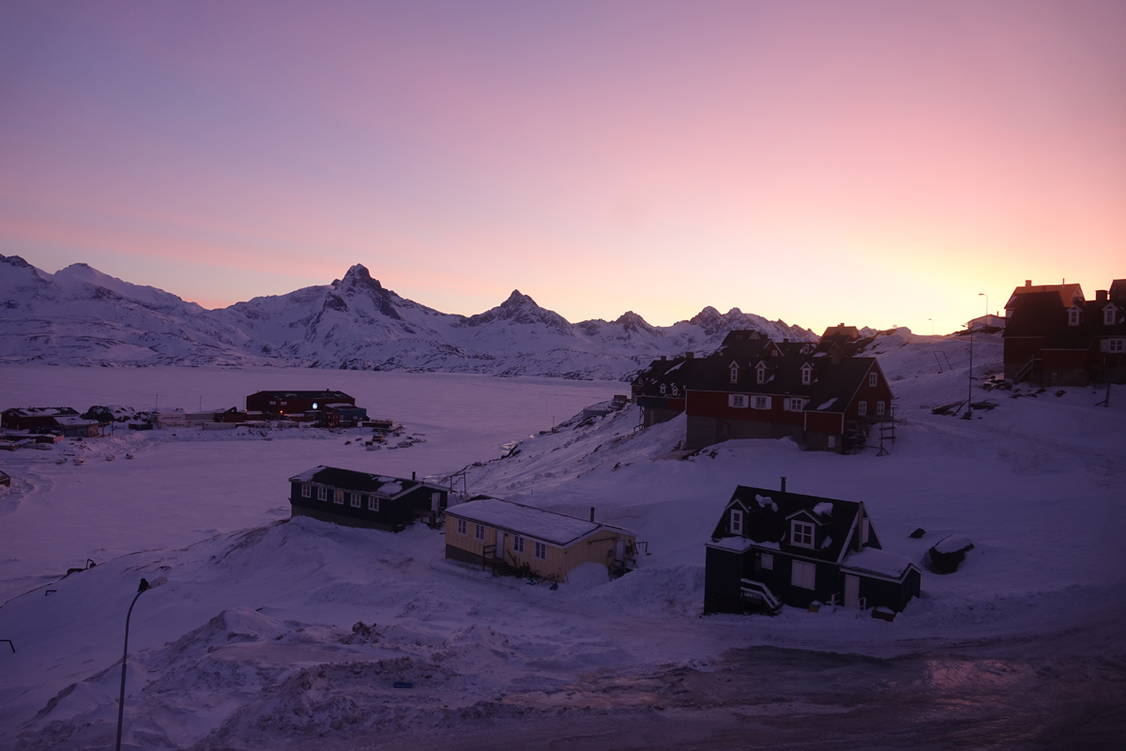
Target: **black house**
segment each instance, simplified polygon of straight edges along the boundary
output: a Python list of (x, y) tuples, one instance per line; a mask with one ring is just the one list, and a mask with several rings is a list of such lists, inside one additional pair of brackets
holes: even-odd
[(805, 608), (816, 602), (862, 609), (880, 606), (899, 612), (920, 592), (921, 570), (907, 559), (884, 552), (863, 503), (741, 486), (737, 486), (715, 529), (706, 550), (705, 612), (778, 612), (783, 604)]
[(332, 467), (318, 466), (290, 478), (291, 490), (290, 502), (293, 515), (303, 515), (346, 525), (388, 529), (399, 531), (419, 519), (435, 524), (448, 505), (448, 490), (440, 486), (412, 479), (404, 479)]

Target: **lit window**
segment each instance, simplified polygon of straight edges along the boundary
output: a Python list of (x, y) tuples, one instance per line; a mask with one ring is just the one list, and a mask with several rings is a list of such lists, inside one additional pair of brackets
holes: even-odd
[(380, 506), (379, 499), (373, 495), (368, 495), (367, 506), (368, 510), (371, 511), (377, 512), (380, 510)]
[(545, 560), (547, 556), (547, 551), (546, 544), (539, 542), (534, 542), (534, 556), (538, 559)]
[(812, 367), (807, 363), (801, 367), (801, 381), (802, 385), (810, 385), (812, 382)]
[(773, 570), (773, 555), (768, 553), (760, 553), (760, 568), (763, 570)]
[(356, 508), (360, 508), (362, 501), (362, 494), (354, 492), (350, 492), (350, 503), (351, 507)]
[(729, 407), (736, 408), (746, 408), (748, 405), (748, 398), (746, 395), (738, 394), (731, 394), (728, 399)]
[(867, 416), (867, 410), (868, 402), (863, 400), (858, 403), (858, 415), (862, 417)]
[(1068, 326), (1078, 326), (1080, 322), (1080, 312), (1078, 308), (1070, 308), (1068, 311)]
[(796, 560), (792, 561), (791, 580), (792, 586), (813, 590), (815, 589), (816, 568), (815, 564)]
[(344, 504), (344, 491), (340, 489), (334, 489), (334, 496), (333, 500), (335, 504)]
[(457, 519), (457, 523), (456, 527), (459, 534), (467, 534), (467, 524), (466, 520), (462, 519)]
[(304, 498), (311, 498), (312, 492), (312, 487), (310, 483), (302, 483), (301, 488), (301, 496)]
[(793, 520), (791, 528), (791, 541), (792, 545), (810, 548), (814, 548), (814, 525), (810, 523)]
[(475, 524), (475, 538), (479, 540), (483, 540), (485, 536), (484, 531), (484, 526), (480, 524)]
[(772, 408), (772, 399), (768, 396), (755, 396), (753, 399), (753, 408), (759, 410), (768, 410)]
[(327, 501), (327, 487), (323, 486), (317, 486), (317, 500), (322, 501)]
[(878, 375), (874, 372), (870, 372), (868, 378), (868, 388), (875, 388), (878, 383)]
[(519, 535), (515, 535), (513, 539), (513, 550), (518, 553), (522, 553), (525, 552), (525, 542), (523, 537)]
[(743, 514), (742, 510), (736, 509), (732, 509), (730, 513), (729, 531), (733, 534), (740, 535), (743, 533)]

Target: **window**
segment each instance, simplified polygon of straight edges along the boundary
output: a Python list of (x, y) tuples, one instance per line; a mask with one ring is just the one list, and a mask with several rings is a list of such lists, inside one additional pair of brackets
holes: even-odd
[(1121, 353), (1126, 352), (1126, 340), (1120, 339), (1109, 339), (1105, 341), (1107, 342), (1106, 351), (1112, 353)]
[(661, 395), (665, 395), (667, 391), (667, 386), (665, 383), (661, 383), (659, 387), (659, 390)]
[(762, 570), (771, 571), (773, 570), (773, 555), (768, 553), (760, 553), (759, 563)]
[(867, 401), (862, 400), (858, 402), (858, 415), (862, 417), (867, 416), (867, 408), (868, 404)]
[(1109, 305), (1104, 308), (1104, 325), (1115, 325), (1116, 310), (1113, 305)]
[(876, 412), (877, 416), (884, 417), (886, 408), (885, 403), (882, 399), (876, 402)]
[(677, 384), (672, 384), (671, 387), (671, 394), (674, 396), (678, 396), (679, 389)]
[(807, 400), (800, 398), (787, 398), (785, 402), (785, 407), (786, 411), (799, 412), (803, 410)]
[(317, 500), (322, 501), (327, 501), (327, 487), (323, 486), (317, 486)]
[(873, 388), (877, 387), (878, 383), (878, 374), (875, 372), (870, 372), (868, 376), (868, 387)]
[(791, 544), (802, 547), (814, 548), (814, 524), (795, 520), (791, 524)]
[(483, 540), (485, 536), (484, 531), (484, 526), (480, 524), (475, 524), (475, 531), (474, 535), (477, 540)]
[(1078, 326), (1080, 322), (1080, 313), (1079, 309), (1073, 307), (1068, 310), (1068, 326)]
[(813, 590), (815, 589), (815, 582), (816, 568), (815, 564), (796, 560), (792, 561), (791, 582), (792, 586)]
[(766, 366), (761, 363), (756, 367), (756, 381), (758, 384), (762, 384), (766, 382), (767, 370)]
[(467, 524), (466, 520), (458, 518), (456, 528), (458, 533), (463, 535), (467, 533)]
[(732, 534), (741, 535), (743, 532), (743, 512), (739, 509), (732, 509), (730, 513), (729, 522), (729, 530)]
[(513, 539), (513, 548), (514, 552), (519, 553), (525, 553), (525, 542), (523, 537), (519, 535), (515, 535)]
[(344, 504), (344, 491), (340, 489), (334, 489), (333, 502), (336, 504)]
[(536, 542), (534, 544), (534, 556), (538, 559), (545, 560), (547, 556), (547, 552), (546, 543)]
[(772, 406), (772, 399), (768, 396), (755, 396), (753, 399), (753, 408), (759, 410), (769, 410)]
[(729, 381), (731, 384), (735, 384), (738, 382), (739, 372), (739, 368), (736, 363), (732, 363), (729, 368)]
[(807, 363), (801, 367), (801, 381), (802, 385), (810, 385), (812, 382), (812, 366)]
[[(379, 512), (380, 506), (379, 499), (373, 495), (367, 495), (367, 507), (369, 511)], [(459, 520), (460, 524), (464, 525), (463, 521)]]
[(827, 438), (827, 449), (835, 449), (837, 445), (837, 437), (834, 435), (828, 435)]
[(350, 492), (350, 503), (351, 507), (356, 508), (360, 508), (362, 500), (362, 494), (355, 492)]
[(730, 394), (728, 400), (729, 407), (736, 408), (746, 408), (748, 405), (748, 398), (746, 395), (738, 394)]
[(301, 483), (301, 496), (304, 498), (311, 498), (312, 492), (312, 487), (310, 483)]

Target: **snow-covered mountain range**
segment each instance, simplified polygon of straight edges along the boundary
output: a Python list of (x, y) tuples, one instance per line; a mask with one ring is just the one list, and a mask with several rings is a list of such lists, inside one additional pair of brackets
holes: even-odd
[(73, 264), (51, 275), (16, 256), (0, 256), (0, 364), (30, 363), (115, 366), (176, 365), (267, 365), (359, 369), (412, 369), (504, 375), (527, 375), (619, 379), (661, 354), (713, 350), (732, 329), (758, 329), (775, 339), (808, 340), (816, 337), (810, 330), (733, 309), (723, 315), (709, 306), (692, 318), (666, 327), (653, 326), (631, 310), (613, 321), (594, 319), (573, 324), (516, 290), (498, 306), (473, 316), (442, 313), (387, 290), (363, 265), (353, 265), (341, 279), (277, 296), (260, 297), (212, 311), (156, 288), (136, 285), (102, 273), (85, 264)]

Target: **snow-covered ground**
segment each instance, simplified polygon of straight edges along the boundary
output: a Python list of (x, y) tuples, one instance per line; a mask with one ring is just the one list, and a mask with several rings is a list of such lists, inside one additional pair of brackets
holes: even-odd
[[(0, 456), (16, 485), (0, 499), (0, 585), (15, 596), (0, 608), (0, 639), (12, 638), (17, 652), (0, 655), (0, 748), (102, 748), (114, 732), (122, 618), (142, 575), (157, 585), (138, 600), (131, 631), (127, 748), (491, 748), (501, 742), (542, 748), (865, 747), (1114, 747), (1126, 730), (1126, 647), (1123, 642), (1126, 518), (1122, 505), (1126, 392), (1116, 388), (1103, 408), (1103, 389), (983, 391), (980, 378), (999, 369), (1000, 339), (975, 337), (974, 400), (996, 402), (970, 419), (932, 414), (930, 408), (966, 397), (968, 341), (896, 332), (872, 345), (896, 392), (897, 438), (888, 455), (804, 453), (787, 440), (730, 442), (689, 456), (679, 450), (682, 419), (639, 432), (635, 408), (587, 421), (567, 418), (581, 406), (624, 390), (621, 384), (395, 374), (315, 372), (316, 385), (343, 388), (378, 415), (375, 395), (385, 395), (388, 413), (427, 440), (408, 449), (367, 453), (344, 436), (186, 440), (165, 433), (101, 441), (83, 465), (53, 463), (53, 452), (26, 451)], [(964, 535), (976, 544), (960, 571), (949, 576), (923, 575), (923, 594), (890, 624), (841, 609), (812, 613), (788, 608), (778, 617), (701, 616), (704, 545), (735, 483), (774, 486), (783, 474), (793, 491), (865, 501), (886, 549), (917, 559), (944, 534)], [(594, 505), (598, 518), (631, 527), (650, 545), (638, 570), (612, 582), (589, 579), (554, 590), (445, 562), (441, 533), (420, 526), (398, 535), (287, 518), (285, 477), (308, 466), (333, 463), (394, 474), (446, 472), (478, 461), (466, 474), (468, 489), (583, 515)], [(161, 404), (238, 403), (222, 394), (272, 387), (274, 371), (2, 369), (18, 403), (149, 403), (160, 379)], [(100, 565), (58, 581), (50, 578), (90, 556)], [(497, 460), (499, 443), (521, 439), (512, 457)], [(77, 396), (84, 383), (103, 396)]]

